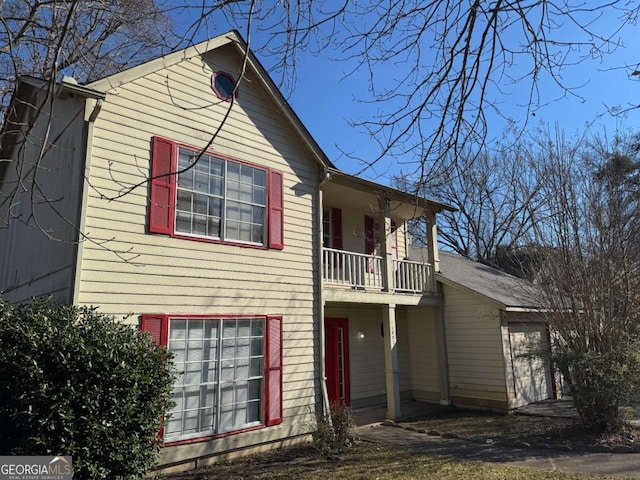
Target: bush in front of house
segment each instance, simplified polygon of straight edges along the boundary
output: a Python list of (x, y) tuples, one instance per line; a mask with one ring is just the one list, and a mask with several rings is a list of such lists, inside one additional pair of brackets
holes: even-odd
[(353, 412), (351, 408), (343, 402), (336, 402), (330, 406), (330, 412), (326, 413), (318, 419), (317, 427), (313, 435), (313, 446), (323, 455), (329, 457), (333, 457), (346, 451), (354, 443), (353, 430), (355, 425)]
[(0, 433), (0, 455), (72, 455), (75, 474), (74, 479), (126, 479), (141, 478), (155, 462), (158, 450), (162, 416), (172, 406), (171, 393), (174, 376), (170, 355), (165, 349), (156, 345), (149, 336), (108, 316), (99, 313), (93, 308), (55, 305), (45, 299), (37, 299), (32, 303), (13, 307), (0, 300)]

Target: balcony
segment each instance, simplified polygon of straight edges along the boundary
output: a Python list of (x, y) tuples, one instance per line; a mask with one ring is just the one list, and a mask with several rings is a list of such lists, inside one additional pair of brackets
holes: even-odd
[[(380, 291), (390, 290), (386, 284), (383, 266), (383, 257), (344, 251), (328, 248), (323, 248), (323, 256), (322, 271), (325, 284), (340, 286), (346, 286), (357, 290)], [(435, 279), (432, 265), (413, 261), (401, 260), (392, 260), (394, 270), (392, 290), (399, 293), (428, 294), (435, 293)]]

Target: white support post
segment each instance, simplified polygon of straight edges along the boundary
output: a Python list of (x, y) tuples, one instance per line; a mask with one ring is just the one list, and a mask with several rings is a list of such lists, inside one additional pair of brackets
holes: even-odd
[(439, 265), (438, 242), (438, 234), (436, 220), (436, 214), (430, 211), (426, 216), (428, 236), (427, 242), (428, 248), (429, 261), (433, 267), (435, 273), (440, 271)]
[(383, 269), (383, 286), (385, 291), (393, 293), (395, 289), (393, 259), (393, 244), (392, 223), (390, 213), (390, 204), (388, 200), (380, 200), (379, 203), (380, 210), (379, 223), (381, 231), (381, 250)]
[(383, 305), (383, 322), (384, 342), (385, 364), (385, 374), (387, 398), (387, 410), (386, 415), (388, 419), (396, 420), (401, 416), (400, 405), (400, 392), (397, 342), (396, 319), (396, 304)]

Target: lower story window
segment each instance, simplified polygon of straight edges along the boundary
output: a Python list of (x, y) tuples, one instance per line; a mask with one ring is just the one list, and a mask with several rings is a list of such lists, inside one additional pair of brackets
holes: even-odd
[(164, 442), (214, 435), (264, 424), (265, 358), (265, 317), (237, 318), (188, 318), (170, 317), (168, 321), (168, 336), (167, 347), (174, 355), (174, 363), (179, 375), (174, 388), (173, 399), (177, 405), (168, 413), (164, 433)]

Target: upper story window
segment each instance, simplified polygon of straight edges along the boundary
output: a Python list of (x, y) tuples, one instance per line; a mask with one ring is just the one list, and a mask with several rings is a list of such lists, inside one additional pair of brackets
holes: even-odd
[(192, 235), (209, 237), (215, 239), (243, 242), (261, 245), (265, 245), (267, 196), (267, 170), (204, 154), (191, 169), (190, 167), (198, 153), (181, 147), (178, 154), (178, 171), (175, 231)]
[(238, 93), (236, 80), (229, 74), (225, 72), (219, 71), (212, 75), (211, 85), (214, 92), (220, 99), (228, 101), (238, 97)]
[(209, 153), (202, 155), (194, 165), (197, 151), (159, 137), (153, 137), (152, 176), (150, 194), (149, 231), (155, 233), (163, 233), (178, 237), (280, 249), (284, 248), (283, 213), (283, 177), (281, 172), (252, 165)]

